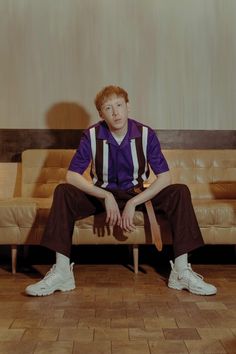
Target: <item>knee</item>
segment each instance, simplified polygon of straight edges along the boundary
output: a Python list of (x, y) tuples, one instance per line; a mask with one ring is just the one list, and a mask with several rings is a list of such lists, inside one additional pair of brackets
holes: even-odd
[(180, 196), (187, 198), (191, 198), (191, 194), (189, 189), (187, 185), (183, 184), (174, 184), (172, 185), (175, 192)]
[(54, 191), (54, 197), (60, 196), (62, 195), (66, 195), (67, 193), (71, 193), (75, 187), (73, 185), (66, 183), (62, 183), (58, 185), (57, 185)]
[(54, 195), (55, 194), (63, 192), (68, 188), (69, 184), (65, 183), (60, 183), (62, 184), (57, 185), (54, 191)]

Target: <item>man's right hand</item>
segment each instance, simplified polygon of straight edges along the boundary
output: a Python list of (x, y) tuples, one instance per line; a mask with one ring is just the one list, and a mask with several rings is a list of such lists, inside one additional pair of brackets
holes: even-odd
[(115, 224), (119, 224), (121, 219), (120, 211), (118, 207), (118, 205), (112, 193), (108, 192), (105, 197), (105, 205), (107, 217), (106, 218), (106, 223), (109, 223), (110, 226), (114, 226)]

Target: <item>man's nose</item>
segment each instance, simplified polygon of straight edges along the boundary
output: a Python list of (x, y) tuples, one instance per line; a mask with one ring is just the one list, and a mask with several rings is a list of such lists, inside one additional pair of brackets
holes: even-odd
[(113, 115), (116, 116), (117, 114), (117, 110), (114, 106), (113, 108)]

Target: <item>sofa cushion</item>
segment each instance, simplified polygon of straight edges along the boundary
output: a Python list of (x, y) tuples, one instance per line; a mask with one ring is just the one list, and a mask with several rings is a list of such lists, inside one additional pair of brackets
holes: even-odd
[(5, 200), (0, 200), (0, 230), (1, 228), (0, 237), (0, 244), (17, 244), (22, 243), (22, 233), (29, 233), (32, 225), (33, 225), (36, 217), (37, 211), (37, 206), (35, 202), (27, 202), (23, 200), (19, 199), (9, 199)]
[(36, 202), (32, 201), (28, 201), (19, 199), (12, 198), (7, 200), (0, 200), (0, 227), (10, 227), (14, 226), (23, 227), (28, 227), (32, 226), (35, 220), (37, 212), (37, 206)]
[(199, 224), (203, 227), (214, 225), (215, 226), (220, 225), (221, 227), (225, 227), (236, 226), (236, 200), (206, 200), (194, 199), (193, 202), (194, 207), (197, 219)]

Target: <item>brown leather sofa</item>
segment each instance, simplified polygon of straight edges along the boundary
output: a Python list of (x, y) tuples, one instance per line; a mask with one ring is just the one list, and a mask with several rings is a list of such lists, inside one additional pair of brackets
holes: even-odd
[[(163, 152), (169, 164), (174, 182), (187, 184), (190, 189), (197, 218), (206, 244), (236, 244), (236, 150), (164, 150)], [(0, 200), (0, 244), (12, 246), (12, 272), (16, 273), (17, 251), (17, 245), (35, 245), (39, 244), (52, 200), (52, 194), (57, 184), (64, 181), (67, 167), (75, 150), (36, 149), (23, 151), (22, 157), (21, 197), (4, 200)], [(105, 215), (103, 214), (82, 219), (76, 222), (73, 235), (73, 245), (88, 244), (128, 244), (133, 246), (134, 262), (134, 271), (138, 273), (138, 244), (152, 244), (149, 222), (147, 216), (140, 212), (135, 212), (135, 218), (136, 230), (129, 234), (122, 233), (117, 227), (112, 228), (105, 225)], [(167, 244), (171, 242), (171, 232), (167, 221), (159, 217), (163, 242)], [(89, 171), (87, 170), (84, 175), (89, 179)], [(155, 177), (152, 175), (148, 182)]]

